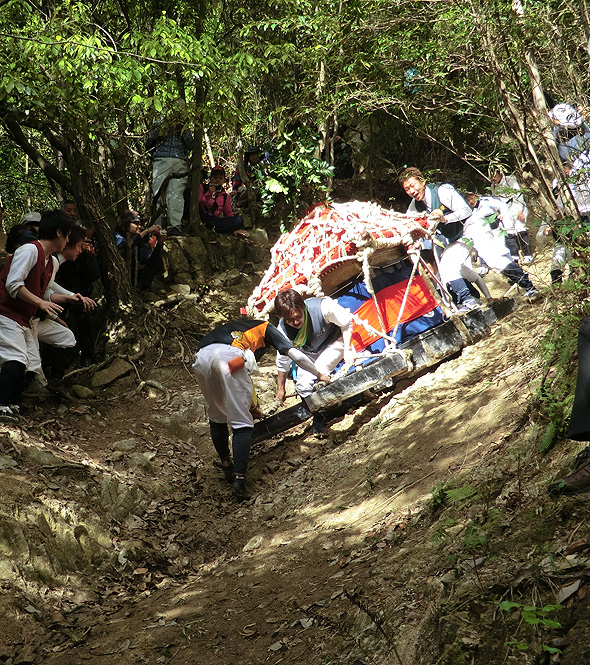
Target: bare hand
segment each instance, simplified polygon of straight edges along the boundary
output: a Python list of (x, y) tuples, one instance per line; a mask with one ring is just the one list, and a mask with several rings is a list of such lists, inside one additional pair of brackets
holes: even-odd
[(286, 396), (286, 391), (283, 389), (278, 389), (276, 394), (276, 398), (280, 403), (282, 405), (284, 404)]
[(52, 320), (58, 319), (59, 314), (63, 312), (63, 308), (59, 305), (50, 301), (44, 300), (40, 300), (42, 301), (38, 304), (38, 308), (42, 311)]
[(326, 384), (330, 383), (330, 375), (320, 374), (318, 376), (318, 381)]
[(351, 350), (347, 350), (344, 354), (344, 363), (347, 365), (352, 365), (355, 363), (356, 355), (355, 351)]
[(71, 302), (77, 304), (81, 304), (84, 311), (90, 311), (96, 308), (96, 302), (90, 298), (83, 296), (79, 293), (75, 293), (71, 298)]

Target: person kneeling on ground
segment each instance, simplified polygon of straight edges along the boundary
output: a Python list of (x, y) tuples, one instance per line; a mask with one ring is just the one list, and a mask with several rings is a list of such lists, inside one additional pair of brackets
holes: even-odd
[(61, 211), (55, 210), (44, 214), (40, 222), (39, 239), (21, 246), (7, 262), (0, 273), (0, 364), (0, 420), (7, 422), (18, 422), (18, 404), (25, 386), (26, 371), (39, 371), (41, 366), (37, 341), (31, 328), (31, 322), (38, 308), (51, 319), (57, 319), (63, 307), (44, 298), (52, 277), (54, 266), (51, 256), (54, 252), (61, 252), (65, 247), (75, 223)]
[(242, 217), (233, 215), (230, 195), (224, 190), (225, 172), (221, 166), (217, 166), (212, 169), (208, 186), (199, 188), (200, 195), (199, 199), (201, 220), (206, 227), (218, 233), (232, 233), (237, 236), (247, 237), (248, 233), (244, 228), (244, 222)]
[[(221, 462), (226, 480), (233, 482), (232, 489), (234, 495), (241, 500), (249, 497), (246, 487), (246, 474), (253, 433), (253, 417), (251, 411), (253, 388), (250, 373), (256, 371), (256, 359), (261, 357), (268, 347), (272, 347), (324, 382), (329, 382), (329, 376), (323, 374), (305, 354), (299, 350), (269, 322), (256, 320), (231, 321), (214, 329), (203, 338), (198, 347), (193, 368), (196, 379), (207, 404), (211, 438)], [(232, 430), (233, 465), (230, 457), (228, 424)]]
[[(278, 293), (274, 302), (275, 311), (280, 318), (278, 328), (295, 346), (306, 354), (323, 374), (329, 375), (343, 358), (347, 365), (354, 362), (355, 352), (351, 342), (352, 330), (352, 317), (349, 311), (329, 297), (304, 299), (296, 290), (288, 289)], [(280, 352), (277, 356), (278, 384), (276, 398), (282, 405), (285, 401), (287, 377), (291, 369), (291, 359)], [(311, 394), (316, 379), (312, 373), (301, 369), (296, 372), (295, 387), (297, 392), (303, 399)], [(313, 419), (313, 433), (320, 437), (326, 436), (327, 432), (321, 414), (315, 413)]]

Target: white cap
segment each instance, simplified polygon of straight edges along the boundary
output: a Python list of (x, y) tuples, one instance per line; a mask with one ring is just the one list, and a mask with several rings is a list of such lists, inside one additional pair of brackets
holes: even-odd
[(29, 212), (24, 214), (21, 219), (21, 223), (30, 222), (40, 222), (41, 220), (41, 214), (40, 212), (32, 211), (34, 212)]

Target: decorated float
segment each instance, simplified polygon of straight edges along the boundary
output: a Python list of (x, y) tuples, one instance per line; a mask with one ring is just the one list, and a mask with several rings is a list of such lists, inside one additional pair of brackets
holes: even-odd
[(512, 299), (506, 299), (464, 314), (459, 314), (445, 288), (436, 278), (436, 266), (432, 264), (432, 253), (423, 252), (420, 247), (429, 243), (429, 227), (426, 217), (401, 214), (366, 201), (316, 206), (290, 233), (282, 236), (271, 250), (271, 264), (248, 301), (247, 314), (254, 318), (268, 318), (272, 313), (274, 299), (279, 291), (294, 287), (303, 297), (330, 296), (352, 312), (353, 318), (353, 342), (358, 357), (354, 367), (341, 367), (331, 384), (319, 388), (306, 400), (256, 423), (254, 440), (262, 440), (286, 430), (311, 416), (312, 412), (329, 409), (368, 390), (377, 391), (392, 387), (395, 382), (435, 365), (488, 334), (493, 323), (513, 310), (516, 305)]

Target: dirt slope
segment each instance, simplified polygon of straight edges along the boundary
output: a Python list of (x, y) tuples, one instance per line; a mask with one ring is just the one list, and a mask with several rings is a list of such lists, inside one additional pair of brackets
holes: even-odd
[[(543, 562), (549, 552), (556, 561), (567, 543), (590, 541), (585, 499), (550, 500), (545, 484), (567, 466), (563, 459), (580, 449), (562, 446), (543, 459), (536, 449), (541, 428), (529, 424), (528, 405), (541, 369), (530, 347), (545, 333), (544, 305), (523, 305), (484, 340), (397, 393), (385, 395), (331, 423), (331, 439), (317, 442), (303, 426), (253, 449), (250, 476), (253, 499), (238, 505), (216, 467), (203, 409), (181, 352), (150, 375), (169, 389), (169, 403), (158, 390), (124, 398), (106, 394), (85, 402), (31, 404), (24, 429), (3, 426), (0, 472), (4, 493), (0, 530), (4, 611), (0, 620), (0, 662), (71, 665), (153, 663), (228, 665), (245, 663), (378, 664), (549, 662), (539, 646), (586, 628), (583, 582), (560, 615), (561, 629), (523, 622), (521, 608), (500, 611), (498, 601), (509, 598), (539, 608), (554, 600), (564, 572)], [(273, 399), (274, 371), (269, 357), (260, 383), (263, 402)], [(575, 640), (555, 662), (586, 662)]]

